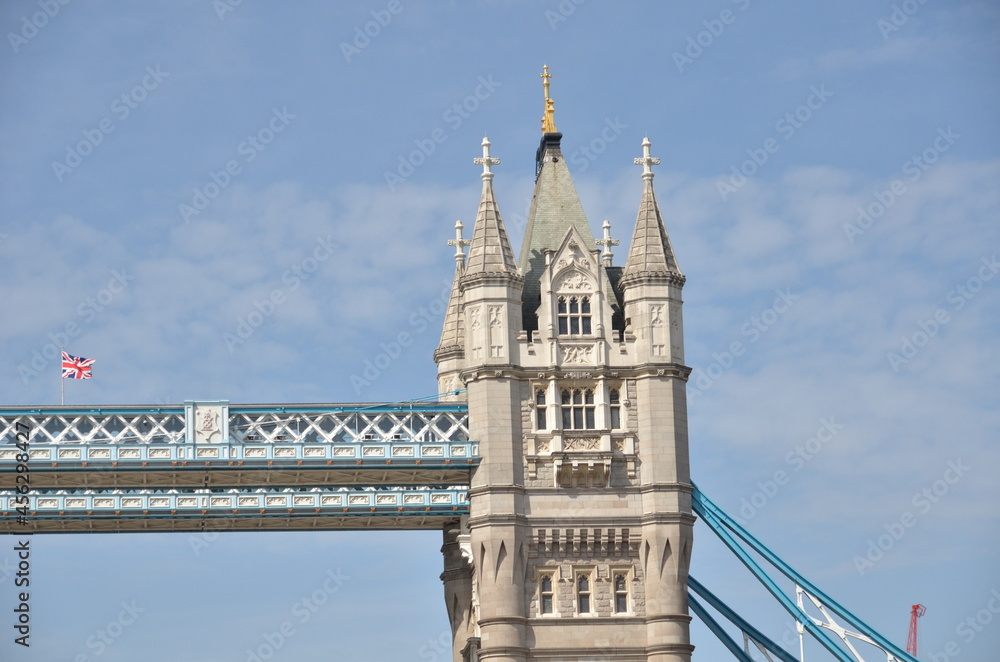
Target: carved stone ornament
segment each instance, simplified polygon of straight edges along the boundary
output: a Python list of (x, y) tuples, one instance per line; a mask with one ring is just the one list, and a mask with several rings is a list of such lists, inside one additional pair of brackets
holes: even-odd
[(201, 410), (203, 411), (199, 411), (199, 431), (206, 432), (214, 432), (218, 431), (218, 413), (211, 411)]
[(585, 450), (599, 450), (600, 442), (599, 438), (593, 437), (595, 438), (568, 438), (563, 441), (563, 449), (568, 451)]
[(586, 346), (562, 346), (564, 364), (594, 364), (594, 345), (588, 345)]
[(190, 405), (190, 410), (187, 416), (187, 423), (190, 427), (189, 432), (192, 441), (199, 444), (206, 443), (219, 443), (228, 436), (227, 415), (225, 405), (214, 402), (201, 402)]
[(573, 271), (562, 278), (559, 283), (557, 289), (559, 291), (592, 291), (594, 288), (589, 278), (579, 271)]

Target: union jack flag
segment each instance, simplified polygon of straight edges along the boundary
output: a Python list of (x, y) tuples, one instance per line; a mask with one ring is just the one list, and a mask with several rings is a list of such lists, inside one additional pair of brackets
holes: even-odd
[(92, 359), (72, 356), (64, 351), (62, 353), (62, 378), (83, 379), (88, 379), (92, 378), (92, 370), (91, 365), (96, 360)]

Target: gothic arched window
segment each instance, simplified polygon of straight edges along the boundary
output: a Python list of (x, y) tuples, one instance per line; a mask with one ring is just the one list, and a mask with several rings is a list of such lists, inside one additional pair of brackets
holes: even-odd
[(553, 598), (554, 594), (553, 590), (552, 575), (547, 574), (541, 576), (539, 588), (539, 611), (543, 614), (549, 614), (553, 613)]
[(624, 574), (615, 574), (613, 587), (614, 591), (614, 611), (617, 613), (628, 613), (628, 585)]
[(591, 596), (590, 579), (586, 573), (580, 573), (577, 579), (577, 601), (578, 613), (585, 614), (591, 612), (590, 601)]
[(613, 388), (609, 390), (609, 421), (611, 429), (617, 429), (621, 428), (620, 403), (620, 393), (618, 389)]
[(544, 389), (538, 389), (535, 394), (536, 416), (536, 429), (541, 430), (546, 429), (546, 394)]
[(591, 305), (589, 296), (559, 296), (557, 304), (558, 330), (559, 335), (588, 335), (592, 334), (591, 313)]

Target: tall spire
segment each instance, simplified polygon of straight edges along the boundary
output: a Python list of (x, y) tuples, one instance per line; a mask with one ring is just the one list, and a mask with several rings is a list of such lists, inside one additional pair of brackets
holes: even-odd
[(474, 159), (475, 164), (483, 166), (482, 178), (483, 184), (481, 200), (470, 244), (470, 249), (464, 274), (464, 278), (480, 275), (505, 275), (520, 278), (507, 235), (494, 195), (492, 184), (493, 177), (492, 166), (500, 163), (500, 159), (492, 157), (490, 153), (490, 141), (485, 136), (482, 143), (483, 157)]
[(623, 273), (623, 285), (646, 276), (663, 277), (683, 284), (684, 278), (677, 265), (655, 196), (652, 183), (654, 175), (651, 166), (660, 164), (660, 159), (650, 156), (650, 142), (647, 136), (642, 142), (643, 156), (634, 160), (635, 164), (643, 166), (643, 191), (634, 233)]
[(543, 80), (543, 91), (545, 102), (545, 110), (542, 120), (542, 134), (558, 132), (555, 124), (554, 117), (554, 101), (551, 99), (549, 91), (551, 74), (549, 74), (547, 65), (543, 65), (543, 72), (540, 76)]

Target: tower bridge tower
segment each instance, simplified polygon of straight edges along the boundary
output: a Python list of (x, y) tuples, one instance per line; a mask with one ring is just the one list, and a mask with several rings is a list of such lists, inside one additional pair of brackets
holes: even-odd
[(597, 661), (688, 662), (691, 656), (686, 590), (693, 522), (689, 471), (685, 384), (690, 371), (684, 364), (681, 306), (684, 278), (677, 265), (654, 193), (650, 141), (642, 142), (642, 190), (632, 240), (624, 267), (611, 265), (609, 231), (595, 241), (561, 150), (546, 66), (544, 73), (545, 111), (536, 163), (536, 182), (520, 258), (515, 261), (492, 186), (495, 164), (488, 139), (483, 139), (482, 192), (471, 240), (456, 237), (456, 273), (439, 349), (435, 352), (441, 393), (465, 386), (471, 438), (478, 440), (481, 462), (472, 475), (469, 518), (445, 528), (443, 583), (453, 632), (455, 662)]

